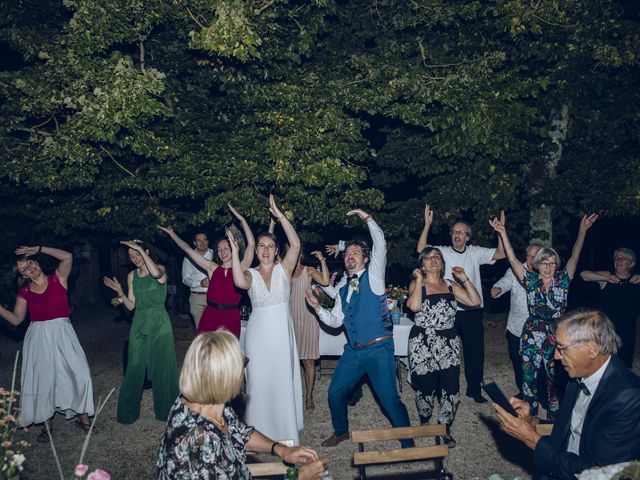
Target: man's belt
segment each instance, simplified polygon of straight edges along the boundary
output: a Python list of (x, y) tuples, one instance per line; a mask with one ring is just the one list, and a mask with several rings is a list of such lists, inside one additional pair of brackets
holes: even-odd
[(213, 308), (215, 308), (221, 310), (239, 310), (239, 306), (236, 304), (221, 304), (217, 303), (207, 300), (207, 305)]
[(207, 292), (191, 291), (190, 293), (192, 294), (201, 295), (206, 295)]
[(372, 345), (384, 340), (390, 339), (394, 336), (390, 335), (386, 335), (377, 338), (363, 345), (358, 342), (355, 342), (355, 348), (358, 349), (364, 348)]

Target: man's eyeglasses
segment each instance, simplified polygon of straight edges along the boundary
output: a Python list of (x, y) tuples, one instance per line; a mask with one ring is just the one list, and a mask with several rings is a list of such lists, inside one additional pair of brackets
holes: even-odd
[(555, 348), (558, 353), (560, 356), (564, 356), (564, 352), (567, 348), (574, 347), (581, 344), (585, 342), (584, 340), (580, 340), (580, 341), (573, 342), (566, 345), (564, 345), (556, 343)]
[(467, 235), (467, 233), (466, 231), (458, 230), (454, 230), (450, 233), (452, 233), (452, 235)]

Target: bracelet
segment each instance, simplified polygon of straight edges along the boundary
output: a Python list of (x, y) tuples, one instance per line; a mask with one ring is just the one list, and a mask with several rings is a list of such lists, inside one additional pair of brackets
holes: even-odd
[(42, 250), (42, 246), (41, 244), (38, 248), (38, 252), (36, 253), (40, 254)]
[(365, 217), (364, 220), (366, 222), (368, 222), (372, 217), (373, 216), (369, 215)]
[(466, 279), (462, 282), (463, 284), (467, 282), (468, 280), (469, 282), (469, 278)]
[(272, 456), (277, 456), (275, 452), (275, 448), (278, 444), (279, 446), (279, 442), (273, 442), (270, 452)]

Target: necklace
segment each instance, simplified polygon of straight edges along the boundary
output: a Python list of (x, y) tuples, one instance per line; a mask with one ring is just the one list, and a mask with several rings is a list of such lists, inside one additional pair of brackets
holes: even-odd
[(198, 413), (203, 417), (208, 420), (212, 422), (215, 426), (222, 430), (226, 427), (226, 425), (224, 417), (224, 412), (222, 415), (219, 420), (211, 415), (208, 415), (203, 412), (203, 410), (205, 406), (201, 404), (200, 403)]

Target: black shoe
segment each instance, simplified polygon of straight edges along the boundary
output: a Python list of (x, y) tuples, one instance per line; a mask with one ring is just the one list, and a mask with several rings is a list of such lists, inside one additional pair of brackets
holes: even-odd
[(467, 397), (472, 398), (475, 402), (479, 404), (488, 403), (488, 400), (485, 398), (480, 394), (473, 395), (471, 394), (467, 394)]

